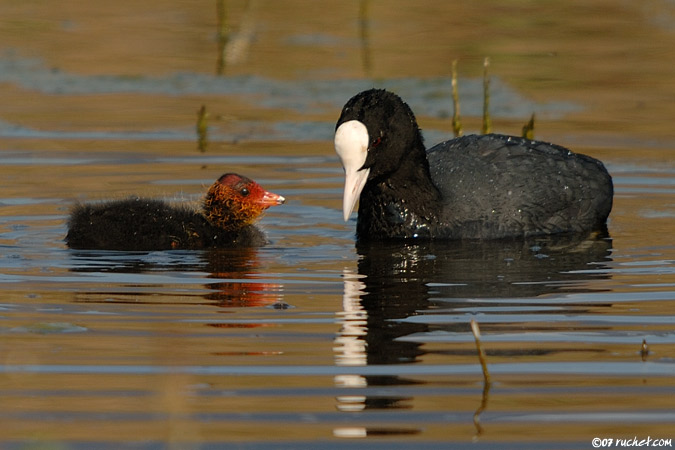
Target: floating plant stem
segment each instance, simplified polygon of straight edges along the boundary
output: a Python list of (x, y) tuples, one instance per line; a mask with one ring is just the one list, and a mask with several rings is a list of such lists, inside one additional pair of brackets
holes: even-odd
[(369, 77), (371, 74), (372, 65), (371, 61), (369, 15), (369, 0), (361, 0), (359, 4), (359, 31), (361, 47), (362, 64), (365, 75)]
[(646, 339), (643, 339), (640, 352), (642, 361), (646, 361), (649, 354), (649, 349), (647, 344)]
[(533, 140), (534, 138), (535, 116), (534, 112), (529, 121), (523, 126), (522, 131), (522, 137), (528, 139)]
[(472, 332), (475, 340), (478, 353), (479, 360), (481, 364), (484, 380), (482, 397), (480, 406), (475, 412), (473, 416), (473, 420), (476, 430), (476, 434), (474, 437), (474, 441), (476, 441), (483, 431), (480, 422), (480, 416), (487, 407), (489, 392), (491, 385), (491, 380), (487, 366), (486, 357), (480, 339), (480, 332), (479, 327), (476, 321), (472, 319), (470, 323)]
[(482, 393), (480, 406), (476, 410), (474, 413), (473, 418), (474, 425), (476, 429), (476, 433), (473, 439), (475, 443), (482, 434), (483, 430), (482, 426), (480, 422), (480, 416), (485, 409), (487, 408), (491, 383), (484, 381), (483, 389)]
[(463, 135), (460, 116), (460, 107), (458, 95), (457, 70), (457, 60), (452, 61), (452, 90), (453, 110), (452, 125), (454, 136), (458, 137)]
[(491, 119), (489, 113), (489, 86), (490, 82), (489, 77), (489, 59), (487, 56), (484, 60), (483, 88), (484, 97), (483, 108), (483, 115), (482, 134), (487, 134), (491, 132), (492, 128)]
[(482, 346), (480, 339), (480, 332), (479, 327), (476, 321), (472, 319), (470, 323), (472, 332), (475, 340), (478, 353), (479, 360), (481, 364), (482, 369), (485, 383), (490, 384), (491, 380), (488, 369), (486, 359), (485, 353)]
[(227, 7), (226, 0), (216, 0), (217, 16), (218, 21), (217, 38), (218, 49), (217, 66), (217, 75), (223, 75), (226, 63), (226, 51), (228, 40), (227, 17)]
[(198, 148), (200, 152), (205, 152), (208, 144), (208, 114), (205, 105), (202, 105), (198, 112), (198, 116), (196, 128), (197, 134), (197, 138)]

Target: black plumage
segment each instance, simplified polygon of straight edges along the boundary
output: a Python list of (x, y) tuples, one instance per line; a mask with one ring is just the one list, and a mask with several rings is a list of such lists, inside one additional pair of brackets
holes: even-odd
[(66, 242), (70, 248), (81, 249), (133, 250), (139, 251), (177, 249), (196, 249), (262, 246), (266, 243), (266, 236), (253, 224), (266, 208), (284, 203), (284, 197), (264, 190), (258, 183), (244, 176), (230, 173), (223, 175), (210, 187), (199, 209), (184, 205), (173, 205), (162, 200), (137, 197), (91, 204), (79, 204), (74, 207), (69, 218)]
[(236, 230), (224, 230), (211, 224), (201, 212), (186, 206), (173, 206), (161, 200), (140, 198), (139, 197), (94, 204), (79, 204), (74, 207), (71, 213), (66, 241), (70, 248), (81, 249), (133, 250), (138, 251), (176, 249), (197, 249), (264, 245), (266, 241), (265, 234), (254, 225), (248, 225)]
[[(498, 239), (548, 234), (589, 232), (603, 230), (612, 206), (613, 190), (612, 179), (600, 161), (553, 144), (497, 134), (464, 136), (444, 142), (426, 150), (413, 112), (399, 97), (388, 91), (374, 89), (360, 93), (347, 102), (336, 125), (336, 151), (350, 156), (342, 157), (346, 171), (369, 171), (360, 195), (356, 235), (363, 240), (401, 238), (460, 239)], [(356, 165), (349, 170), (351, 154), (346, 143), (353, 138), (343, 138), (341, 125), (353, 126), (356, 120), (367, 129), (367, 149)]]

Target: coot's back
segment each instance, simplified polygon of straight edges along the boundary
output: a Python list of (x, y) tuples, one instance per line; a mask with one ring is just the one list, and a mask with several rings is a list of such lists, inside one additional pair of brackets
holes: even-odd
[(441, 222), (450, 226), (443, 227), (457, 238), (493, 238), (567, 232), (576, 232), (602, 229), (612, 208), (613, 188), (611, 177), (601, 162), (589, 156), (574, 153), (558, 145), (508, 136), (491, 134), (465, 136), (441, 143), (428, 150), (427, 155), (433, 182), (442, 194), (444, 206)]

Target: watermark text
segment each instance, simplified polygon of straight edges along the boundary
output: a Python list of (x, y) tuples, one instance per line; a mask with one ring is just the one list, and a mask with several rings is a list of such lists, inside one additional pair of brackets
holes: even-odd
[(658, 447), (672, 447), (672, 439), (664, 439), (648, 437), (644, 438), (638, 438), (637, 436), (633, 438), (606, 438), (596, 437), (592, 439), (592, 446), (595, 448), (614, 448), (637, 447), (647, 447), (651, 448)]

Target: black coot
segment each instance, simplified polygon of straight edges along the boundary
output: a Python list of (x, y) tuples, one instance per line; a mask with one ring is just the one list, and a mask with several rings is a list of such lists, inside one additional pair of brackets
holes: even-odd
[(71, 213), (66, 240), (68, 247), (78, 249), (140, 250), (193, 249), (239, 247), (264, 245), (266, 241), (264, 233), (254, 226), (254, 221), (269, 207), (281, 204), (286, 200), (282, 196), (266, 191), (256, 182), (238, 174), (229, 173), (223, 175), (210, 187), (203, 201), (201, 212), (187, 206), (176, 206), (155, 199), (132, 198), (93, 204), (76, 205)]
[(359, 240), (419, 238), (434, 239), (499, 239), (571, 232), (576, 233), (603, 230), (612, 206), (613, 190), (612, 179), (600, 161), (557, 145), (497, 134), (466, 136), (443, 142), (426, 151), (413, 111), (398, 96), (385, 90), (372, 89), (358, 94), (347, 102), (336, 125), (335, 147), (345, 169), (344, 216), (346, 221), (359, 198), (357, 236)]

